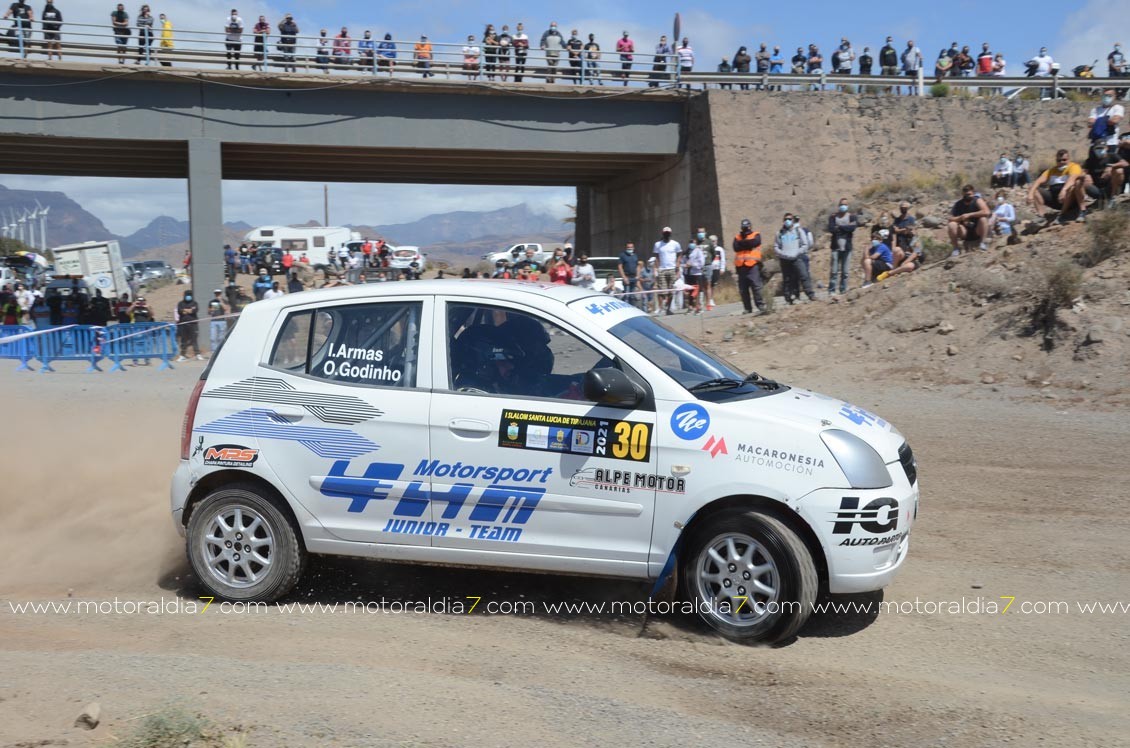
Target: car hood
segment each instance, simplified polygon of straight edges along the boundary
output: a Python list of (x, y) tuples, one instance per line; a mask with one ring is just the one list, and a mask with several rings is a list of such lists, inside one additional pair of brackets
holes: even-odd
[(727, 403), (719, 404), (739, 417), (748, 416), (754, 409), (759, 416), (768, 416), (819, 432), (829, 429), (838, 429), (849, 432), (870, 444), (887, 464), (898, 460), (898, 450), (905, 439), (893, 425), (874, 413), (836, 398), (801, 388), (791, 388), (778, 394)]

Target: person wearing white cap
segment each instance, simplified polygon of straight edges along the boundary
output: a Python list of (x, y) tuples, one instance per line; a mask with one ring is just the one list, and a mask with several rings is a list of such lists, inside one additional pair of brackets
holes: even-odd
[(661, 308), (669, 316), (671, 312), (672, 291), (680, 271), (682, 249), (680, 243), (672, 239), (672, 230), (668, 225), (662, 228), (662, 239), (653, 245), (653, 255), (657, 260), (656, 287), (658, 291), (658, 304), (656, 314)]
[(209, 330), (210, 336), (210, 351), (214, 354), (227, 334), (228, 326), (225, 317), (227, 310), (222, 300), (223, 289), (215, 289), (207, 307), (210, 320)]

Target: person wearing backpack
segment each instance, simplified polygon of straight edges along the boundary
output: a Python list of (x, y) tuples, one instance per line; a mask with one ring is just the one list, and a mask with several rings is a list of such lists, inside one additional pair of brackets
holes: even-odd
[(1093, 108), (1088, 120), (1089, 130), (1089, 137), (1092, 143), (1102, 142), (1112, 149), (1117, 148), (1119, 143), (1120, 125), (1124, 115), (1124, 108), (1121, 104), (1115, 103), (1115, 90), (1107, 89), (1103, 93), (1100, 103)]

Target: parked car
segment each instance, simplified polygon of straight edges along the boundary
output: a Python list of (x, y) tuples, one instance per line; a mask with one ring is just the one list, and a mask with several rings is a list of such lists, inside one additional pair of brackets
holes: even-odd
[(525, 258), (526, 250), (531, 248), (535, 250), (534, 259), (538, 264), (544, 267), (553, 256), (553, 249), (545, 249), (542, 244), (532, 243), (514, 244), (509, 248), (500, 252), (489, 253), (481, 257), (492, 266), (496, 265), (499, 260), (515, 263)]
[(310, 554), (339, 554), (405, 561), (651, 580), (659, 590), (675, 569), (681, 596), (711, 627), (742, 642), (782, 640), (795, 635), (812, 611), (818, 591), (854, 593), (883, 589), (905, 562), (919, 501), (916, 461), (906, 440), (885, 419), (840, 400), (743, 372), (617, 298), (570, 286), (487, 281), (469, 283), (429, 280), (336, 288), (251, 303), (201, 376), (188, 401), (171, 493), (172, 520), (185, 539), (192, 571), (210, 595), (237, 601), (275, 601), (295, 588)]
[(420, 252), (419, 248), (414, 246), (398, 246), (390, 249), (388, 260), (390, 268), (403, 272), (410, 271), (414, 274), (423, 274), (428, 268), (426, 256)]

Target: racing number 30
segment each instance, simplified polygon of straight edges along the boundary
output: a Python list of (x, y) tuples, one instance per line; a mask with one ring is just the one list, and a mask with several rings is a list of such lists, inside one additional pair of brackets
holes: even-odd
[(620, 421), (615, 424), (614, 429), (617, 439), (612, 446), (613, 456), (618, 459), (627, 458), (638, 461), (646, 460), (650, 434), (649, 426), (645, 423), (639, 423), (633, 424), (628, 422)]

